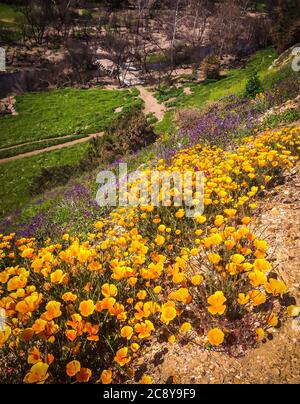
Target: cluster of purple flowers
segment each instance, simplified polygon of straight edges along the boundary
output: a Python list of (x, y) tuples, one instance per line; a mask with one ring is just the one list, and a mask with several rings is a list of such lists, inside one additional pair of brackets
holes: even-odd
[(36, 201), (23, 210), (19, 210), (11, 216), (4, 219), (0, 222), (0, 232), (7, 232), (12, 231), (16, 232), (19, 237), (34, 237), (38, 240), (50, 238), (53, 240), (59, 239), (65, 232), (69, 232), (79, 233), (87, 229), (91, 229), (92, 225), (101, 214), (100, 209), (96, 202), (93, 192), (90, 185), (92, 182), (87, 181), (87, 185), (81, 184), (73, 180), (66, 188), (50, 192), (40, 200)]

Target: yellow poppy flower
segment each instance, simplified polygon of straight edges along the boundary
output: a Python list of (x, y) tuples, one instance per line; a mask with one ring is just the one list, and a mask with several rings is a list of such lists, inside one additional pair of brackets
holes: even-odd
[(240, 293), (238, 297), (238, 303), (241, 305), (245, 305), (249, 302), (250, 298), (247, 294), (247, 297), (244, 293)]
[(224, 313), (226, 309), (226, 305), (223, 304), (227, 301), (227, 300), (222, 291), (217, 291), (207, 299), (208, 304), (210, 305), (208, 308), (209, 313), (213, 315), (219, 314), (220, 315), (224, 314)]
[(139, 350), (140, 346), (140, 345), (136, 343), (132, 343), (130, 346), (131, 349), (133, 353), (135, 353)]
[(129, 326), (124, 326), (121, 330), (121, 335), (122, 337), (128, 339), (126, 340), (130, 340), (133, 334), (133, 328)]
[(279, 321), (278, 317), (275, 314), (271, 314), (269, 318), (268, 319), (268, 325), (271, 327), (276, 327), (278, 325)]
[(249, 273), (248, 276), (249, 279), (252, 286), (257, 287), (263, 285), (264, 285), (267, 283), (267, 279), (266, 275), (262, 272), (255, 269), (254, 271)]
[(140, 381), (139, 380), (139, 384), (152, 384), (153, 382), (152, 378), (150, 376), (144, 375)]
[(183, 332), (188, 332), (192, 329), (192, 325), (188, 322), (183, 323), (180, 327), (180, 330)]
[(248, 295), (252, 302), (254, 306), (258, 306), (265, 303), (266, 301), (266, 295), (262, 292), (258, 290), (253, 290), (249, 292)]
[(160, 235), (158, 235), (155, 240), (155, 242), (158, 246), (162, 246), (165, 242), (165, 237), (164, 237)]
[(259, 342), (263, 340), (265, 336), (265, 333), (263, 329), (262, 328), (258, 328), (256, 331), (256, 341)]
[(38, 362), (32, 366), (29, 373), (27, 373), (24, 379), (24, 383), (31, 384), (42, 384), (46, 381), (49, 376), (48, 371), (49, 365), (47, 364), (42, 362)]
[(118, 293), (118, 289), (117, 288), (114, 284), (109, 284), (107, 283), (102, 286), (101, 291), (104, 297), (108, 298), (109, 297), (116, 297)]
[(79, 306), (79, 311), (80, 313), (83, 317), (87, 317), (93, 314), (95, 310), (95, 306), (93, 301), (90, 299), (86, 301), (82, 301)]
[(210, 344), (217, 347), (217, 346), (221, 345), (224, 341), (225, 336), (223, 332), (218, 328), (214, 328), (208, 332), (208, 340)]
[(207, 256), (209, 261), (215, 265), (219, 264), (221, 260), (221, 258), (219, 254), (213, 253), (209, 253)]
[(164, 304), (163, 304), (161, 308), (161, 315), (160, 320), (164, 323), (168, 325), (170, 322), (176, 318), (177, 314), (174, 302), (168, 302)]
[(187, 304), (191, 302), (192, 298), (192, 297), (189, 293), (188, 289), (186, 288), (181, 288), (176, 291), (175, 291), (170, 294), (170, 298), (183, 303)]
[(60, 309), (61, 305), (61, 303), (55, 301), (51, 301), (47, 303), (46, 308), (46, 312), (42, 315), (42, 319), (49, 321), (54, 320), (52, 319), (56, 318), (60, 317), (62, 313)]
[(265, 285), (265, 289), (267, 292), (268, 293), (273, 295), (274, 296), (281, 296), (286, 292), (287, 288), (284, 282), (276, 279), (271, 278)]
[(194, 286), (199, 286), (204, 280), (204, 279), (202, 275), (196, 275), (192, 277), (191, 282)]

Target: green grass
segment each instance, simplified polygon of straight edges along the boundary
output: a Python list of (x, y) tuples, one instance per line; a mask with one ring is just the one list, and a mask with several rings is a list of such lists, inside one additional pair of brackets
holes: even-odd
[(0, 165), (0, 216), (3, 216), (21, 207), (31, 199), (31, 195), (29, 193), (29, 189), (35, 177), (38, 177), (41, 172), (42, 168), (47, 168), (56, 167), (60, 165), (73, 165), (75, 166), (84, 154), (88, 146), (88, 142), (66, 148), (46, 153), (36, 156), (29, 157)]
[(22, 21), (23, 17), (21, 13), (17, 11), (15, 7), (4, 3), (0, 3), (0, 41), (1, 41), (7, 44), (18, 41), (22, 38), (21, 26), (20, 22)]
[[(18, 116), (6, 116), (0, 118), (0, 148), (18, 145), (26, 142), (68, 135), (84, 135), (103, 131), (121, 115), (126, 113), (135, 107), (140, 106), (141, 102), (136, 96), (136, 92), (126, 91), (118, 91), (106, 90), (99, 88), (87, 90), (75, 89), (67, 89), (36, 93), (30, 93), (17, 97), (16, 108), (19, 114)], [(114, 112), (117, 107), (123, 107), (122, 113), (118, 114)]]
[[(249, 77), (250, 78), (254, 71), (258, 71), (258, 75), (263, 83), (265, 82), (271, 73), (267, 70), (277, 55), (275, 51), (271, 48), (259, 52), (248, 62), (244, 68), (226, 70), (226, 76), (217, 81), (210, 81), (199, 84), (192, 83), (188, 86), (194, 91), (192, 95), (181, 94), (177, 97), (176, 101), (172, 102), (172, 107), (179, 108), (183, 108), (194, 107), (202, 109), (210, 103), (220, 100), (222, 98), (231, 94), (242, 95)], [(158, 134), (169, 131), (170, 126), (170, 122), (172, 119), (172, 112), (166, 115), (164, 120), (160, 122), (155, 126), (155, 130)], [(166, 95), (172, 95), (176, 94), (176, 91), (168, 90)], [(160, 96), (161, 99), (166, 97)]]
[(277, 114), (272, 115), (266, 118), (263, 122), (259, 127), (259, 129), (263, 130), (264, 128), (268, 127), (272, 129), (277, 127), (280, 125), (290, 124), (300, 119), (300, 111), (298, 110), (293, 109), (289, 109), (284, 112)]
[[(90, 90), (68, 89), (46, 92), (26, 94), (17, 98), (17, 106), (18, 116), (9, 116), (0, 118), (0, 144), (2, 148), (17, 145), (18, 147), (8, 150), (0, 150), (0, 158), (10, 157), (22, 153), (70, 141), (88, 134), (99, 132), (104, 130), (112, 123), (127, 113), (142, 105), (136, 89), (124, 91), (114, 91), (99, 89)], [(28, 191), (35, 178), (39, 176), (43, 168), (59, 167), (63, 165), (76, 165), (87, 150), (89, 141), (78, 145), (18, 160), (0, 165), (0, 216), (3, 216), (23, 206), (30, 200), (31, 196)], [(72, 138), (64, 139), (50, 139), (59, 136), (72, 135)], [(22, 143), (35, 141), (42, 140), (44, 142), (21, 145)], [(115, 113), (115, 108), (123, 106), (122, 113)]]
[(22, 14), (16, 10), (14, 6), (11, 6), (5, 3), (0, 3), (0, 20), (3, 21), (14, 23), (18, 17), (20, 17)]
[(36, 143), (30, 144), (32, 143), (21, 145), (23, 146), (17, 146), (11, 149), (7, 149), (1, 150), (0, 148), (0, 159), (3, 159), (15, 156), (21, 154), (50, 147), (52, 146), (59, 145), (66, 143), (86, 137), (85, 135), (75, 135), (70, 137), (66, 138), (51, 139)]

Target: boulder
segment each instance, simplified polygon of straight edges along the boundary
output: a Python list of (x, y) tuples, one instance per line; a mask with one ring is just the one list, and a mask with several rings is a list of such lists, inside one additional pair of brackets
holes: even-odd
[(0, 102), (0, 116), (5, 115), (11, 115), (15, 116), (18, 115), (17, 110), (16, 112), (15, 105), (16, 101), (15, 97), (6, 97), (8, 98), (1, 99)]

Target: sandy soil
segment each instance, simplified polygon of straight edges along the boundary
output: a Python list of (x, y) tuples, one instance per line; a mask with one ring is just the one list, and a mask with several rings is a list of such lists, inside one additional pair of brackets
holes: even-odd
[(137, 87), (140, 92), (140, 96), (144, 102), (144, 114), (147, 115), (151, 113), (153, 113), (158, 120), (159, 121), (163, 119), (166, 108), (164, 105), (158, 103), (158, 102), (151, 92), (150, 92), (145, 88), (141, 86), (137, 86)]

